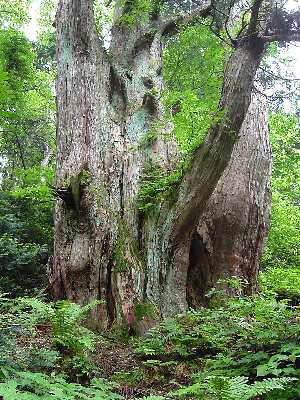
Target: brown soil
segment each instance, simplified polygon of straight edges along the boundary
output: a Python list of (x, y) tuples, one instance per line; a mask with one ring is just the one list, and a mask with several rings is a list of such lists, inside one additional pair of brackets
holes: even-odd
[(135, 399), (152, 395), (161, 396), (177, 389), (180, 385), (189, 383), (193, 368), (186, 363), (174, 362), (167, 365), (154, 365), (148, 364), (135, 353), (132, 345), (119, 344), (113, 343), (100, 343), (96, 351), (93, 356), (93, 361), (99, 369), (99, 376), (111, 381), (115, 381), (119, 386), (116, 391), (122, 395), (126, 399)]

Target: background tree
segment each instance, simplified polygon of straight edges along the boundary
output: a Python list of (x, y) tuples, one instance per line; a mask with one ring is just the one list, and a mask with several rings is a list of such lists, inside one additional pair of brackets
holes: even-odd
[(25, 1), (0, 2), (1, 16), (0, 39), (0, 170), (1, 177), (0, 212), (0, 263), (1, 275), (0, 286), (3, 291), (15, 296), (33, 291), (45, 285), (46, 277), (45, 264), (52, 247), (52, 217), (51, 213), (52, 199), (47, 183), (52, 182), (53, 168), (50, 163), (54, 153), (54, 132), (55, 126), (53, 88), (53, 72), (49, 70), (35, 52), (33, 44), (27, 39), (22, 31), (23, 26), (28, 20), (28, 8), (30, 3)]

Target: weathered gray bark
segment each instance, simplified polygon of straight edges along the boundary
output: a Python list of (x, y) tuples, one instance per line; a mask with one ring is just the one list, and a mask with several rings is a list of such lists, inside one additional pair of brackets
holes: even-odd
[(158, 99), (162, 89), (161, 40), (165, 24), (161, 24), (155, 35), (149, 37), (149, 27), (132, 29), (117, 23), (113, 29), (110, 63), (95, 34), (91, 0), (60, 1), (57, 20), (57, 49), (58, 72), (57, 87), (58, 135), (56, 188), (72, 188), (74, 197), (78, 197), (76, 205), (72, 207), (62, 200), (57, 201), (55, 216), (55, 242), (53, 272), (52, 278), (55, 297), (66, 296), (74, 301), (84, 303), (96, 298), (103, 300), (107, 303), (95, 310), (92, 319), (97, 324), (100, 320), (110, 323), (117, 318), (131, 313), (133, 301), (143, 297), (145, 271), (142, 263), (141, 232), (142, 226), (136, 204), (140, 175), (145, 163), (151, 159), (166, 169), (172, 160), (173, 144), (158, 138), (152, 146), (143, 152), (138, 149), (140, 140), (162, 114), (163, 109), (155, 97), (149, 95), (145, 82), (149, 81), (156, 90)]
[[(138, 211), (136, 201), (144, 167), (150, 160), (167, 171), (172, 171), (176, 149), (174, 143), (159, 137), (146, 148), (141, 149), (138, 143), (158, 119), (163, 119), (164, 110), (159, 100), (162, 89), (162, 37), (174, 28), (175, 16), (167, 19), (158, 16), (145, 25), (131, 28), (116, 22), (112, 30), (112, 44), (108, 58), (95, 33), (91, 0), (61, 0), (57, 16), (57, 57), (58, 67), (57, 90), (57, 106), (58, 114), (56, 187), (62, 198), (57, 201), (55, 213), (55, 242), (53, 272), (51, 277), (55, 298), (66, 297), (81, 304), (96, 299), (105, 300), (93, 312), (90, 318), (90, 326), (109, 325), (116, 320), (124, 320), (129, 326), (136, 325), (134, 309), (139, 303), (151, 302), (159, 315), (167, 316), (186, 309), (187, 305), (197, 303), (203, 295), (202, 291), (197, 294), (197, 301), (190, 301), (192, 291), (207, 267), (200, 268), (199, 276), (192, 278), (196, 270), (191, 264), (191, 242), (208, 199), (213, 192), (229, 161), (249, 106), (253, 82), (264, 48), (263, 42), (255, 35), (241, 41), (228, 62), (220, 107), (224, 115), (210, 130), (204, 143), (196, 152), (190, 169), (183, 180), (176, 204), (165, 201), (150, 215), (143, 215)], [(249, 279), (251, 287), (255, 287), (255, 274), (268, 219), (266, 196), (267, 178), (257, 177), (255, 170), (249, 174), (251, 158), (256, 150), (258, 163), (267, 163), (269, 154), (262, 150), (267, 141), (264, 114), (257, 108), (259, 139), (256, 149), (244, 154), (245, 174), (238, 181), (250, 186), (251, 197), (240, 211), (251, 229), (241, 245), (235, 247), (236, 236), (220, 244), (216, 251), (227, 256), (241, 257), (242, 263), (235, 263), (235, 274)], [(231, 272), (231, 264), (221, 264), (214, 259), (212, 268), (204, 279), (209, 283), (202, 285), (204, 290), (220, 276)], [(241, 147), (255, 142), (248, 137), (256, 134), (253, 130), (244, 130), (239, 142)], [(228, 188), (226, 204), (224, 199), (224, 209), (232, 209), (237, 200), (231, 195), (232, 189)], [(210, 6), (206, 4), (185, 19), (207, 14)], [(246, 229), (245, 220), (236, 216), (236, 233)], [(211, 202), (198, 227), (198, 233), (211, 211)], [(233, 171), (239, 162), (237, 155), (230, 166)], [(236, 193), (244, 193), (241, 186), (237, 186)], [(262, 199), (254, 206), (253, 201), (255, 197)], [(253, 218), (256, 212), (260, 216), (258, 221)], [(164, 131), (171, 128), (166, 124)]]

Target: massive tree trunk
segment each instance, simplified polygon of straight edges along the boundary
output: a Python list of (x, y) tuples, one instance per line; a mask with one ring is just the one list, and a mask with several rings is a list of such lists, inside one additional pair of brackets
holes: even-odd
[[(150, 303), (158, 316), (167, 316), (203, 302), (205, 290), (216, 282), (217, 278), (233, 274), (248, 280), (250, 292), (254, 289), (259, 257), (268, 222), (268, 197), (269, 155), (265, 110), (257, 104), (257, 98), (248, 112), (254, 78), (264, 50), (264, 44), (255, 31), (259, 12), (253, 8), (251, 32), (239, 42), (227, 64), (220, 106), (220, 117), (210, 129), (204, 142), (195, 153), (193, 160), (179, 187), (177, 200), (163, 200), (151, 213), (143, 214), (137, 208), (137, 197), (145, 169), (150, 162), (168, 173), (174, 168), (176, 156), (175, 142), (164, 139), (170, 127), (167, 121), (160, 134), (153, 142), (141, 148), (140, 141), (158, 120), (166, 121), (165, 112), (160, 100), (163, 88), (162, 71), (162, 37), (174, 31), (175, 23), (190, 21), (196, 16), (207, 16), (211, 6), (206, 3), (187, 15), (151, 16), (149, 22), (129, 28), (118, 19), (125, 9), (117, 9), (109, 57), (101, 44), (95, 30), (91, 0), (60, 0), (57, 16), (57, 111), (58, 117), (57, 146), (56, 191), (58, 198), (55, 213), (55, 243), (52, 282), (55, 298), (65, 297), (83, 304), (95, 299), (104, 300), (90, 315), (90, 326), (110, 326), (115, 321), (123, 321), (133, 328), (145, 324), (142, 315)], [(223, 178), (219, 181), (234, 151), (233, 158)], [(206, 204), (215, 189), (212, 199)]]

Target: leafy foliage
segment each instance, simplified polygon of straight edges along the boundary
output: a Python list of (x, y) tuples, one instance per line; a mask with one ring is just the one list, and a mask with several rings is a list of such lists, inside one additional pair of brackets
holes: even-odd
[(44, 168), (37, 167), (25, 170), (15, 170), (15, 174), (14, 179), (6, 179), (2, 182), (2, 186), (8, 188), (0, 193), (0, 269), (1, 273), (0, 286), (5, 292), (9, 292), (14, 296), (21, 295), (25, 293), (31, 293), (42, 286), (45, 282), (46, 274), (45, 267), (52, 245), (52, 200), (50, 192), (46, 182), (52, 180), (52, 168)]
[(248, 378), (239, 376), (231, 378), (224, 376), (211, 376), (206, 378), (204, 382), (193, 385), (188, 388), (180, 390), (176, 393), (181, 397), (185, 395), (195, 394), (197, 399), (218, 400), (250, 400), (259, 395), (262, 395), (278, 389), (284, 389), (285, 387), (292, 379), (286, 378), (272, 378), (250, 384), (248, 382)]
[(31, 3), (31, 0), (12, 0), (8, 1), (4, 0), (0, 0), (0, 27), (7, 25), (16, 27), (24, 25), (24, 23), (28, 22), (28, 15), (29, 7)]
[[(182, 30), (179, 35), (169, 41), (164, 54), (164, 76), (167, 87), (163, 95), (163, 101), (170, 115), (170, 120), (174, 127), (173, 134), (176, 139), (181, 155), (176, 167), (171, 173), (164, 171), (156, 165), (150, 165), (145, 169), (142, 183), (138, 196), (139, 209), (143, 211), (152, 210), (158, 202), (176, 196), (177, 188), (181, 181), (184, 174), (188, 168), (195, 149), (201, 144), (208, 129), (211, 125), (213, 120), (217, 118), (217, 108), (222, 82), (222, 76), (224, 60), (224, 50), (217, 38), (210, 32), (207, 26), (198, 25), (188, 27)], [(151, 129), (144, 140), (150, 141), (157, 136), (156, 130)]]
[(300, 193), (299, 177), (300, 171), (300, 156), (298, 147), (299, 137), (299, 126), (294, 116), (280, 113), (271, 115), (270, 124), (271, 130), (270, 134), (273, 153), (272, 198), (272, 212), (271, 227), (266, 249), (264, 254), (263, 261), (264, 266), (285, 268), (288, 267), (298, 267), (300, 264), (300, 253), (299, 255), (300, 241), (299, 227), (300, 213), (299, 205)]
[(160, 168), (152, 164), (144, 171), (142, 184), (138, 194), (138, 198), (139, 210), (146, 212), (154, 208), (155, 204), (159, 201), (176, 197), (176, 189), (182, 178), (183, 174), (187, 167), (187, 163), (181, 163), (173, 172), (169, 174), (165, 172)]
[(0, 394), (4, 400), (15, 400), (16, 398), (30, 400), (41, 399), (45, 400), (52, 399), (63, 400), (96, 399), (110, 400), (121, 399), (121, 397), (111, 391), (111, 386), (103, 382), (104, 381), (94, 379), (89, 387), (86, 387), (76, 383), (70, 383), (66, 381), (64, 377), (55, 375), (47, 375), (42, 373), (22, 372), (16, 372), (7, 378), (4, 382), (0, 382)]
[(138, 19), (142, 23), (146, 23), (148, 20), (154, 8), (155, 4), (155, 0), (137, 0), (129, 2), (125, 0), (117, 0), (117, 7), (124, 7), (124, 11), (120, 19), (120, 22), (129, 26), (130, 27), (134, 26), (134, 25)]
[(172, 354), (177, 353), (183, 356), (193, 354), (201, 349), (214, 349), (220, 351), (240, 346), (252, 347), (258, 349), (271, 344), (278, 343), (286, 337), (292, 337), (297, 334), (297, 325), (292, 323), (296, 315), (284, 302), (278, 302), (272, 298), (262, 298), (255, 296), (238, 299), (230, 299), (222, 306), (214, 308), (205, 308), (195, 311), (191, 310), (185, 315), (179, 316), (174, 319), (166, 320), (160, 325), (152, 330), (147, 338), (142, 341), (138, 350), (144, 353), (146, 348), (149, 354), (158, 355), (167, 353)]
[(281, 299), (285, 299), (289, 300), (292, 304), (299, 304), (300, 298), (300, 282), (299, 269), (295, 268), (269, 268), (262, 272), (259, 277), (260, 287), (266, 292), (268, 291), (274, 294)]
[(84, 355), (85, 353), (94, 349), (95, 337), (92, 332), (80, 324), (86, 317), (90, 310), (96, 306), (99, 302), (96, 302), (83, 306), (65, 300), (59, 301), (53, 304), (49, 303), (46, 303), (34, 298), (25, 299), (21, 300), (21, 307), (30, 307), (29, 320), (33, 325), (48, 322), (50, 325), (52, 333), (52, 342), (60, 351), (74, 355)]
[(25, 169), (35, 165), (43, 160), (46, 147), (54, 148), (54, 99), (52, 91), (53, 76), (47, 71), (35, 67), (36, 56), (29, 41), (22, 32), (12, 29), (2, 29), (0, 33), (0, 87), (1, 91), (0, 100), (1, 109), (0, 114), (1, 131), (0, 138), (0, 152), (6, 168), (1, 172), (6, 176), (13, 176), (12, 170), (18, 167)]
[(11, 2), (0, 2), (0, 8), (3, 12), (0, 31), (0, 175), (1, 192), (0, 197), (0, 268), (1, 272), (0, 287), (13, 296), (31, 293), (45, 284), (46, 273), (45, 266), (52, 247), (52, 199), (47, 184), (52, 182), (53, 168), (49, 166), (54, 149), (54, 98), (52, 89), (53, 73), (39, 62), (32, 44), (18, 27), (27, 22), (28, 10), (31, 1), (15, 0)]
[[(69, 382), (65, 376), (53, 373), (59, 367), (70, 375), (80, 366), (83, 375), (86, 367), (83, 356), (92, 350), (95, 339), (95, 335), (79, 324), (95, 304), (91, 304), (84, 307), (66, 302), (59, 302), (55, 304), (47, 304), (37, 298), (19, 298), (16, 302), (2, 297), (0, 299), (0, 348), (2, 357), (0, 363), (0, 397), (7, 400), (17, 399), (82, 399), (120, 399), (120, 396), (112, 392), (112, 386), (102, 380), (92, 378), (89, 387), (76, 383)], [(39, 333), (41, 328), (44, 333), (43, 348), (35, 346), (36, 337)], [(60, 352), (52, 350), (52, 346), (59, 348)], [(48, 329), (48, 339), (45, 333)], [(67, 358), (67, 352), (71, 353)]]
[(179, 35), (170, 40), (164, 53), (164, 76), (167, 83), (167, 90), (164, 95), (164, 100), (167, 107), (171, 109), (172, 113), (172, 121), (174, 124), (174, 133), (180, 149), (184, 155), (189, 154), (201, 143), (216, 114), (222, 83), (224, 63), (224, 49), (217, 38), (212, 34), (207, 26), (201, 25), (197, 25), (184, 28)]
[(36, 373), (42, 369), (49, 372), (53, 370), (54, 365), (58, 364), (59, 360), (59, 353), (51, 349), (46, 340), (43, 341), (43, 346), (41, 347), (35, 343), (35, 337), (39, 335), (39, 331), (33, 322), (31, 314), (26, 310), (22, 310), (17, 301), (13, 301), (2, 295), (0, 297), (0, 348), (1, 352), (0, 371), (0, 380), (6, 379), (11, 371), (29, 370)]

